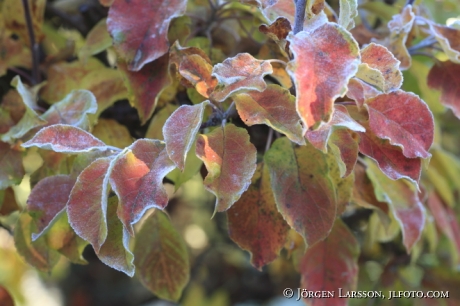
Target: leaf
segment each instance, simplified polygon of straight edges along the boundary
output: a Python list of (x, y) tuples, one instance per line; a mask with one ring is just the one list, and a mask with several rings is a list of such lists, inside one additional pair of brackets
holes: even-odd
[(184, 170), (182, 171), (177, 168), (170, 172), (166, 177), (167, 178), (174, 182), (175, 190), (176, 192), (181, 186), (181, 185), (191, 179), (194, 175), (198, 173), (202, 167), (203, 163), (195, 154), (196, 148), (196, 142), (194, 142), (191, 147), (187, 155)]
[(364, 82), (354, 77), (349, 80), (348, 86), (347, 97), (355, 101), (358, 107), (359, 108), (363, 107), (365, 101), (378, 95), (380, 91), (371, 86)]
[(428, 152), (433, 142), (434, 134), (434, 122), (433, 115), (424, 101), (414, 94), (398, 90), (393, 92), (379, 95), (366, 101), (366, 106), (369, 113), (369, 127), (376, 136), (383, 139), (388, 139), (390, 144), (398, 146), (402, 148), (402, 153), (409, 158), (427, 158), (432, 155)]
[(196, 136), (199, 131), (203, 118), (204, 109), (209, 102), (207, 101), (200, 104), (191, 106), (187, 105), (183, 105), (176, 110), (172, 114), (166, 121), (163, 127), (163, 133), (166, 146), (166, 150), (170, 158), (178, 168), (182, 171), (184, 170), (187, 154), (195, 140)]
[(403, 243), (408, 253), (410, 253), (411, 249), (420, 238), (425, 222), (425, 211), (418, 195), (418, 191), (411, 185), (407, 184), (407, 182), (403, 180), (391, 180), (380, 171), (374, 163), (370, 162), (367, 165), (366, 173), (374, 185), (376, 198), (380, 201), (388, 203), (393, 213), (401, 228), (403, 237)]
[(336, 217), (337, 203), (334, 186), (329, 178), (329, 169), (325, 155), (310, 145), (294, 148), (288, 138), (278, 138), (264, 155), (264, 161), (268, 167), (270, 174), (270, 179), (276, 203), (279, 211), (290, 226), (302, 235), (307, 244), (311, 246), (328, 235)]
[(329, 144), (330, 149), (331, 153), (335, 155), (338, 162), (339, 169), (340, 173), (340, 177), (346, 177), (350, 175), (354, 168), (356, 164), (358, 157), (359, 149), (357, 140), (354, 133), (353, 134), (348, 131), (344, 129), (338, 129), (333, 132), (330, 137)]
[(57, 219), (50, 229), (46, 235), (48, 246), (53, 249), (57, 251), (68, 258), (72, 263), (81, 264), (86, 264), (88, 263), (82, 256), (84, 250), (88, 243), (82, 239), (77, 235), (69, 224), (67, 214), (63, 210), (57, 217)]
[(214, 129), (211, 133), (198, 135), (196, 146), (196, 154), (204, 163), (208, 172), (204, 182), (205, 188), (216, 196), (215, 212), (221, 212), (230, 208), (241, 196), (243, 192), (247, 190), (251, 182), (252, 175), (256, 169), (256, 165), (257, 153), (256, 149), (249, 139), (249, 135), (245, 129), (236, 127), (232, 124), (229, 124), (224, 127)]
[(17, 124), (9, 129), (9, 131), (1, 136), (1, 140), (5, 142), (11, 142), (15, 139), (19, 139), (32, 129), (39, 126), (44, 125), (47, 121), (42, 120), (35, 111), (34, 108), (36, 105), (35, 101), (37, 90), (41, 87), (37, 87), (30, 89), (23, 85), (20, 78), (17, 76), (12, 79), (11, 85), (15, 87), (22, 99), (22, 103), (25, 108), (25, 113)]
[(436, 38), (445, 54), (448, 56), (449, 60), (457, 64), (460, 64), (460, 29), (457, 24), (457, 28), (439, 25), (429, 20), (423, 19), (428, 23), (431, 34)]
[(122, 73), (124, 82), (128, 90), (130, 103), (137, 109), (142, 124), (145, 124), (148, 119), (150, 118), (154, 111), (161, 92), (167, 86), (172, 82), (169, 75), (169, 56), (167, 54), (144, 66), (140, 71), (136, 72), (130, 71), (125, 63), (121, 62), (118, 63), (118, 67)]
[(95, 25), (87, 35), (85, 42), (83, 46), (78, 53), (78, 57), (85, 63), (89, 57), (93, 55), (97, 54), (109, 48), (112, 44), (112, 40), (108, 32), (107, 27), (106, 18), (103, 18)]
[(215, 88), (217, 84), (217, 80), (212, 75), (212, 66), (206, 59), (201, 56), (197, 54), (191, 54), (183, 57), (180, 63), (179, 68), (179, 73), (195, 87), (198, 92), (204, 97), (208, 98)]
[(31, 147), (36, 147), (57, 152), (68, 153), (77, 153), (88, 152), (94, 150), (99, 150), (103, 151), (107, 149), (106, 145), (101, 141), (89, 133), (79, 128), (73, 126), (61, 124), (58, 124), (49, 126), (42, 129), (31, 139), (21, 146), (26, 148)]
[(234, 57), (225, 59), (223, 63), (217, 64), (213, 67), (212, 75), (216, 77), (219, 83), (219, 84), (211, 95), (211, 99), (221, 102), (233, 94), (251, 90), (264, 91), (267, 86), (263, 78), (264, 76), (273, 72), (271, 64), (267, 61), (256, 59), (247, 53), (239, 53)]
[[(3, 18), (6, 28), (18, 35), (23, 43), (30, 47), (30, 42), (29, 33), (22, 1), (12, 0), (5, 0), (2, 6)], [(46, 0), (28, 0), (30, 16), (32, 23), (32, 29), (34, 33), (35, 39), (37, 42), (41, 42), (44, 38), (44, 34), (42, 30), (44, 19), (44, 15), (46, 3)]]
[(19, 207), (15, 197), (15, 193), (13, 189), (14, 188), (9, 187), (4, 190), (0, 190), (0, 216), (7, 216), (16, 211), (20, 210), (20, 207)]
[(99, 118), (97, 124), (94, 128), (92, 132), (93, 135), (108, 145), (120, 148), (122, 149), (128, 146), (132, 143), (132, 138), (127, 127), (119, 123), (113, 119), (105, 119)]
[(390, 178), (394, 180), (406, 178), (417, 184), (420, 178), (421, 170), (421, 162), (420, 158), (408, 158), (404, 156), (400, 148), (392, 145), (386, 140), (379, 138), (372, 132), (367, 124), (362, 124), (366, 129), (366, 133), (360, 133), (359, 151), (363, 154), (371, 158), (377, 162), (381, 171)]
[(400, 61), (400, 69), (404, 70), (408, 69), (411, 65), (411, 57), (407, 49), (406, 44), (407, 39), (409, 34), (412, 29), (415, 19), (415, 15), (412, 11), (412, 5), (405, 5), (400, 14), (393, 15), (392, 20), (388, 22), (388, 27), (390, 31), (390, 35), (385, 40), (379, 41), (375, 41), (387, 47), (390, 52), (394, 55), (394, 57)]
[(354, 28), (355, 25), (354, 18), (358, 16), (358, 5), (357, 0), (340, 0), (340, 11), (338, 23), (341, 26), (345, 29), (349, 30), (353, 28)]
[(75, 126), (87, 131), (90, 129), (90, 122), (88, 118), (88, 114), (95, 114), (97, 110), (97, 104), (96, 99), (90, 91), (84, 90), (75, 90), (68, 94), (63, 100), (52, 105), (52, 106), (40, 117), (48, 122), (46, 126), (57, 124), (65, 124)]
[(156, 210), (145, 221), (142, 227), (136, 237), (136, 241), (134, 251), (138, 277), (142, 284), (160, 298), (172, 301), (178, 301), (186, 284), (188, 283), (190, 276), (190, 263), (187, 248), (181, 236), (173, 227), (167, 215), (160, 211)]
[[(12, 39), (10, 33), (3, 28), (0, 32), (0, 77), (6, 75), (8, 68), (18, 66), (26, 68), (32, 67), (30, 50), (20, 41)], [(0, 27), (4, 27), (1, 21), (0, 22)]]
[(32, 190), (27, 201), (28, 209), (29, 213), (33, 218), (37, 228), (37, 233), (32, 233), (32, 240), (37, 240), (56, 220), (59, 213), (65, 209), (71, 191), (75, 183), (75, 179), (67, 175), (57, 175), (53, 176), (47, 177), (37, 183)]
[(148, 129), (146, 133), (145, 138), (164, 140), (163, 136), (163, 132), (162, 129), (166, 121), (174, 111), (178, 108), (176, 105), (168, 104), (167, 105), (156, 113), (155, 114), (152, 119), (149, 125)]
[(119, 54), (128, 64), (128, 70), (135, 71), (139, 71), (144, 65), (156, 60), (164, 55), (168, 52), (169, 45), (168, 38), (168, 28), (173, 18), (184, 14), (186, 7), (186, 1), (182, 0), (173, 0), (169, 1), (155, 0), (147, 2), (140, 0), (134, 0), (129, 2), (118, 0), (113, 3), (109, 10), (107, 22), (108, 30), (112, 37), (114, 46)]
[(263, 266), (271, 262), (277, 258), (287, 238), (289, 227), (277, 209), (270, 185), (270, 175), (267, 167), (259, 163), (252, 179), (252, 183), (249, 188), (241, 197), (227, 212), (229, 235), (231, 239), (243, 249), (251, 252), (251, 264), (258, 269), (261, 270)]
[(132, 224), (138, 222), (148, 208), (154, 208), (164, 209), (168, 203), (168, 197), (163, 185), (163, 178), (175, 168), (174, 163), (168, 157), (164, 144), (158, 140), (140, 139), (133, 143), (116, 161), (110, 176), (110, 181), (112, 188), (117, 195), (120, 201), (117, 213), (126, 230), (133, 236), (134, 232)]
[(12, 148), (10, 144), (6, 143), (0, 141), (0, 190), (5, 189), (10, 186), (19, 184), (21, 182), (25, 172), (22, 161), (22, 154), (18, 149)]
[(113, 159), (108, 157), (98, 159), (93, 162), (80, 173), (71, 191), (67, 204), (67, 211), (70, 224), (77, 234), (91, 244), (97, 253), (107, 237), (107, 222), (106, 218), (107, 212), (107, 203), (109, 175), (114, 164)]
[(301, 31), (294, 36), (289, 36), (290, 47), (294, 55), (294, 60), (288, 63), (287, 70), (294, 80), (297, 90), (296, 104), (297, 110), (306, 128), (317, 127), (321, 121), (328, 122), (332, 114), (334, 101), (337, 97), (346, 95), (348, 80), (356, 73), (360, 58), (358, 45), (349, 32), (334, 23), (326, 23), (312, 32)]
[(359, 66), (356, 76), (366, 82), (379, 88), (385, 92), (390, 92), (399, 89), (401, 86), (403, 81), (403, 77), (399, 67), (400, 61), (394, 57), (392, 53), (384, 46), (373, 43), (371, 43), (361, 50), (361, 58), (362, 62)]
[(117, 216), (117, 210), (118, 202), (115, 196), (108, 199), (107, 210), (107, 237), (104, 243), (96, 254), (101, 261), (108, 266), (124, 273), (131, 277), (135, 274), (135, 267), (133, 263), (134, 259), (134, 256), (129, 247), (130, 236), (126, 229), (125, 229)]
[(11, 295), (8, 290), (1, 285), (0, 286), (0, 304), (4, 306), (13, 306), (15, 305), (13, 297)]
[(257, 124), (265, 124), (271, 127), (275, 130), (284, 134), (292, 141), (301, 145), (305, 144), (302, 127), (300, 123), (300, 119), (295, 108), (295, 97), (287, 90), (278, 85), (270, 84), (263, 92), (251, 91), (244, 93), (238, 94), (233, 97), (239, 115), (245, 124), (249, 126)]
[[(259, 31), (277, 43), (281, 50), (287, 50), (288, 43), (286, 39), (289, 33), (292, 29), (291, 24), (289, 20), (283, 17), (279, 17), (272, 23), (268, 26), (264, 24), (259, 26)], [(275, 71), (274, 67), (273, 68)]]
[(15, 246), (17, 251), (25, 261), (37, 269), (43, 272), (50, 272), (52, 268), (56, 265), (60, 257), (60, 255), (55, 250), (48, 248), (45, 237), (41, 237), (34, 241), (31, 240), (31, 233), (37, 231), (37, 227), (27, 212), (25, 212), (20, 214), (14, 230), (14, 236)]
[(72, 90), (81, 89), (85, 89), (91, 91), (94, 95), (98, 104), (97, 116), (116, 101), (127, 98), (127, 92), (119, 71), (106, 67), (100, 62), (92, 57), (87, 60), (86, 64), (80, 61), (75, 61), (70, 63), (64, 62), (59, 62), (50, 66), (47, 71), (47, 82), (41, 93), (41, 98), (51, 104), (64, 99)]
[(441, 91), (441, 103), (445, 106), (452, 110), (456, 117), (460, 119), (460, 93), (457, 89), (460, 84), (460, 64), (456, 64), (449, 61), (441, 62), (434, 65), (431, 69), (428, 75), (427, 83), (429, 87)]
[(337, 207), (337, 211), (336, 213), (338, 217), (343, 213), (350, 203), (351, 201), (353, 191), (354, 179), (354, 173), (343, 178), (341, 174), (341, 170), (339, 166), (339, 162), (336, 158), (332, 153), (326, 155), (329, 171), (329, 177), (334, 186), (335, 191), (336, 195)]
[[(308, 292), (336, 292), (338, 287), (344, 293), (352, 292), (357, 289), (358, 271), (359, 244), (347, 226), (339, 219), (337, 219), (329, 236), (323, 240), (308, 248), (300, 263), (301, 283), (301, 288), (308, 288)], [(314, 306), (323, 305), (348, 305), (347, 299), (343, 298), (336, 294), (334, 297), (326, 299), (314, 298), (308, 298), (304, 301)]]
[(327, 123), (322, 125), (316, 130), (308, 130), (305, 134), (305, 138), (316, 148), (326, 153), (327, 151), (327, 144), (328, 140), (334, 129), (339, 128), (347, 128), (354, 131), (364, 132), (366, 130), (362, 126), (351, 117), (345, 107), (341, 105), (335, 105), (334, 108), (331, 120)]

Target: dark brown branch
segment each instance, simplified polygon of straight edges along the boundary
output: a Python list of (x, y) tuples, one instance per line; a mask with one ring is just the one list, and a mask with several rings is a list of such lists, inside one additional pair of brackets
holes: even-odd
[(35, 35), (33, 29), (32, 17), (31, 16), (28, 0), (22, 0), (28, 32), (30, 41), (32, 58), (32, 76), (31, 80), (33, 85), (40, 83), (39, 60), (39, 46), (35, 39)]

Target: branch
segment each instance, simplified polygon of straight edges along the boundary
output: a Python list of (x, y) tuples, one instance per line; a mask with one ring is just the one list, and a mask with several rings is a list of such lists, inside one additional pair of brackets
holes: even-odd
[(303, 30), (303, 27), (305, 19), (306, 4), (307, 0), (295, 0), (295, 18), (294, 29), (293, 31), (294, 35)]
[(29, 6), (28, 0), (22, 0), (28, 32), (30, 40), (33, 67), (32, 68), (32, 76), (31, 80), (32, 85), (36, 85), (36, 84), (40, 83), (39, 64), (39, 45), (36, 43), (35, 36), (33, 29), (32, 19)]

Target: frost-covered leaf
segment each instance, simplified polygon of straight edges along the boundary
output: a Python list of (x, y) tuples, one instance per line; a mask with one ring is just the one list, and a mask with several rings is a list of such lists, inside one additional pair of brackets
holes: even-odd
[(223, 101), (231, 95), (237, 93), (250, 90), (254, 90), (261, 91), (265, 90), (267, 86), (263, 78), (264, 76), (273, 72), (271, 64), (267, 61), (254, 59), (254, 57), (247, 53), (239, 53), (234, 57), (226, 59), (223, 63), (218, 64), (214, 66), (212, 73), (218, 80), (219, 84), (211, 95), (211, 99), (219, 101)]
[(346, 95), (348, 80), (356, 73), (360, 58), (358, 45), (349, 32), (346, 31), (338, 25), (333, 23), (326, 23), (312, 32), (301, 31), (294, 36), (289, 36), (290, 47), (294, 55), (294, 60), (288, 63), (287, 70), (294, 80), (297, 92), (296, 103), (297, 110), (306, 128), (318, 126), (322, 122), (328, 122), (332, 116), (334, 100), (338, 97)]
[(350, 99), (354, 100), (359, 108), (363, 107), (365, 101), (376, 96), (380, 94), (381, 92), (373, 87), (362, 81), (354, 77), (349, 80), (348, 87), (347, 95)]
[(420, 178), (421, 170), (421, 158), (409, 158), (405, 157), (400, 148), (396, 146), (391, 145), (388, 140), (382, 139), (378, 137), (372, 132), (367, 124), (362, 124), (366, 129), (366, 133), (359, 133), (360, 135), (359, 151), (363, 154), (371, 158), (377, 162), (380, 169), (384, 173), (390, 178), (394, 180), (402, 178), (406, 178), (411, 180), (417, 184)]
[(128, 69), (132, 71), (139, 71), (145, 65), (161, 57), (168, 52), (169, 45), (168, 38), (168, 29), (172, 19), (185, 13), (186, 5), (186, 0), (172, 0), (168, 1), (158, 0), (154, 0), (146, 2), (142, 0), (133, 0), (131, 1), (115, 0), (109, 10), (107, 22), (108, 30), (112, 37), (115, 48), (128, 64)]
[(117, 216), (117, 210), (118, 202), (116, 197), (111, 197), (108, 202), (107, 209), (107, 237), (104, 243), (96, 254), (101, 261), (110, 267), (122, 272), (131, 277), (134, 275), (135, 267), (133, 263), (134, 259), (134, 256), (129, 247), (130, 236), (126, 229), (124, 228), (122, 223)]
[(10, 128), (6, 134), (1, 135), (1, 140), (5, 142), (10, 142), (23, 136), (29, 131), (33, 128), (44, 125), (46, 121), (40, 118), (34, 109), (36, 105), (35, 99), (36, 99), (37, 92), (41, 87), (37, 87), (29, 89), (22, 83), (20, 78), (17, 76), (12, 80), (11, 85), (15, 87), (17, 91), (20, 95), (22, 99), (22, 104), (25, 109), (25, 113), (16, 125)]
[(100, 150), (102, 151), (107, 149), (106, 145), (101, 141), (89, 133), (79, 128), (69, 125), (58, 124), (42, 128), (32, 139), (21, 145), (26, 148), (31, 147), (36, 147), (57, 152), (68, 153), (77, 153), (88, 152), (94, 150)]
[(167, 54), (144, 66), (141, 70), (134, 72), (129, 70), (125, 63), (121, 62), (118, 63), (118, 68), (122, 71), (123, 79), (129, 93), (128, 97), (131, 104), (137, 109), (142, 125), (150, 118), (154, 111), (161, 92), (167, 86), (172, 82), (169, 75), (169, 56)]
[(316, 148), (326, 153), (327, 151), (327, 144), (328, 140), (334, 129), (341, 128), (346, 128), (354, 131), (363, 132), (365, 131), (364, 127), (363, 127), (350, 116), (345, 106), (339, 105), (335, 105), (331, 120), (327, 123), (322, 125), (316, 130), (308, 130), (305, 134), (306, 139)]
[(32, 234), (32, 239), (35, 240), (43, 234), (56, 219), (56, 216), (65, 209), (71, 191), (75, 183), (75, 179), (67, 175), (56, 175), (54, 176), (46, 177), (37, 183), (32, 190), (27, 201), (28, 209), (29, 213), (33, 218), (37, 228), (37, 232)]
[(242, 248), (250, 252), (252, 265), (261, 271), (263, 266), (271, 262), (279, 256), (280, 251), (285, 243), (288, 234), (289, 226), (278, 211), (276, 205), (270, 185), (270, 175), (266, 166), (259, 164), (252, 179), (252, 183), (249, 188), (241, 197), (227, 212), (229, 232), (229, 237)]
[(412, 5), (407, 5), (403, 8), (401, 13), (393, 16), (392, 20), (388, 23), (388, 27), (390, 31), (390, 35), (384, 40), (377, 42), (383, 45), (389, 49), (396, 59), (400, 60), (400, 69), (404, 70), (408, 69), (411, 65), (411, 57), (407, 49), (406, 44), (408, 36), (413, 26), (415, 19), (415, 15), (412, 11)]
[(385, 47), (379, 44), (371, 43), (361, 50), (361, 59), (362, 63), (359, 66), (358, 72), (355, 75), (369, 84), (373, 85), (385, 92), (389, 92), (400, 88), (402, 84), (403, 78), (402, 74), (399, 68), (400, 61), (394, 57), (392, 53)]
[(456, 64), (450, 61), (436, 63), (431, 69), (428, 75), (427, 83), (430, 88), (436, 89), (441, 91), (441, 103), (445, 106), (451, 109), (456, 116), (460, 119), (460, 92), (458, 89), (460, 86), (460, 64)]
[(97, 253), (104, 242), (107, 236), (107, 222), (106, 218), (107, 210), (108, 183), (111, 163), (113, 159), (108, 157), (98, 159), (93, 162), (80, 173), (70, 194), (67, 204), (67, 211), (69, 218), (69, 222), (77, 234), (91, 244)]
[(269, 169), (271, 184), (278, 209), (289, 225), (302, 235), (306, 242), (310, 246), (323, 239), (328, 235), (333, 225), (336, 215), (337, 203), (334, 186), (329, 177), (328, 163), (324, 154), (310, 145), (294, 148), (292, 144), (288, 139), (283, 137), (276, 140), (265, 154), (264, 160)]
[(351, 174), (356, 164), (358, 157), (359, 148), (358, 147), (358, 142), (353, 135), (357, 135), (344, 129), (338, 129), (332, 133), (328, 144), (332, 153), (337, 159), (341, 177), (346, 177)]
[(65, 124), (75, 126), (87, 131), (90, 129), (90, 122), (88, 118), (88, 114), (95, 114), (97, 110), (97, 104), (96, 99), (90, 91), (84, 90), (76, 90), (69, 93), (63, 100), (52, 105), (41, 117), (43, 119), (47, 121), (47, 126), (57, 124)]
[(403, 239), (403, 243), (409, 253), (414, 245), (420, 238), (425, 222), (425, 211), (423, 205), (420, 201), (418, 192), (414, 187), (403, 180), (391, 180), (381, 172), (375, 163), (369, 162), (367, 165), (367, 169), (366, 173), (374, 185), (376, 198), (380, 201), (388, 203), (393, 213), (401, 228)]
[(0, 190), (5, 189), (10, 186), (19, 184), (21, 182), (25, 172), (22, 161), (22, 153), (14, 148), (9, 144), (0, 141)]
[(221, 212), (230, 208), (241, 196), (243, 192), (247, 190), (251, 182), (252, 175), (256, 169), (256, 158), (257, 153), (256, 149), (249, 140), (249, 135), (245, 129), (239, 128), (232, 124), (229, 124), (222, 128), (216, 128), (211, 133), (198, 135), (196, 147), (196, 154), (204, 163), (208, 172), (204, 182), (206, 189), (214, 194), (216, 198), (215, 212)]
[(376, 136), (383, 139), (388, 139), (390, 144), (398, 146), (402, 148), (402, 153), (409, 158), (427, 158), (432, 155), (428, 152), (433, 142), (434, 134), (434, 122), (433, 115), (424, 101), (414, 94), (399, 90), (389, 93), (380, 95), (366, 101), (366, 106), (369, 113), (369, 127)]
[(51, 272), (51, 270), (57, 263), (60, 257), (59, 253), (54, 250), (49, 248), (45, 237), (41, 237), (34, 241), (31, 238), (32, 233), (37, 231), (37, 227), (31, 216), (26, 212), (20, 214), (14, 230), (14, 238), (16, 250), (25, 260), (28, 263), (37, 269), (43, 272)]
[(163, 186), (163, 178), (176, 167), (169, 158), (163, 143), (157, 140), (141, 139), (133, 143), (123, 155), (117, 159), (110, 176), (110, 181), (112, 188), (117, 195), (120, 201), (117, 213), (127, 231), (132, 235), (134, 234), (132, 224), (136, 223), (143, 215), (148, 208), (154, 208), (164, 209), (168, 203), (168, 197), (166, 191)]
[(341, 0), (339, 1), (340, 5), (340, 10), (338, 24), (342, 26), (344, 28), (348, 30), (352, 29), (355, 25), (354, 18), (358, 16), (358, 5), (357, 0)]
[(84, 62), (91, 56), (99, 53), (110, 47), (112, 44), (112, 40), (108, 32), (106, 23), (107, 19), (103, 18), (95, 25), (87, 35), (85, 42), (83, 46), (78, 53), (78, 57)]
[(119, 123), (113, 119), (107, 119), (99, 118), (97, 123), (92, 132), (93, 135), (108, 145), (117, 147), (122, 149), (128, 146), (133, 142), (133, 138), (131, 136), (127, 127)]
[(295, 106), (295, 97), (289, 93), (289, 90), (285, 89), (278, 85), (274, 84), (270, 84), (263, 92), (255, 91), (249, 91), (245, 93), (238, 94), (233, 97), (238, 112), (241, 118), (246, 125), (251, 126), (257, 124), (265, 124), (271, 127), (275, 130), (284, 134), (292, 141), (301, 145), (305, 143), (303, 136), (303, 130)]
[(190, 268), (189, 257), (186, 245), (181, 236), (173, 226), (167, 215), (159, 210), (155, 210), (145, 221), (142, 227), (136, 237), (136, 241), (134, 249), (135, 259), (135, 264), (137, 268), (137, 275), (142, 284), (160, 298), (172, 301), (178, 301), (186, 284), (188, 283), (190, 276)]
[(97, 115), (118, 100), (123, 99), (127, 97), (127, 91), (124, 85), (119, 71), (107, 67), (93, 57), (90, 57), (86, 64), (80, 61), (76, 61), (69, 63), (61, 61), (50, 66), (47, 71), (47, 82), (41, 93), (41, 97), (50, 104), (63, 100), (72, 90), (83, 89), (91, 91), (94, 95), (98, 104)]
[(308, 292), (335, 292), (334, 297), (325, 299), (317, 298), (307, 298), (305, 301), (314, 306), (327, 305), (344, 306), (348, 304), (347, 298), (340, 298), (337, 291), (339, 287), (343, 293), (348, 293), (352, 290), (356, 290), (358, 278), (358, 269), (359, 243), (345, 224), (339, 219), (337, 219), (329, 236), (325, 239), (308, 248), (300, 263), (301, 285), (302, 288), (308, 288)]
[(441, 46), (445, 54), (448, 56), (449, 60), (457, 64), (460, 64), (460, 25), (457, 21), (456, 27), (443, 26), (435, 23), (429, 20), (424, 19), (429, 25), (430, 32), (434, 36)]
[(183, 105), (176, 110), (166, 121), (163, 127), (163, 133), (168, 154), (170, 158), (181, 171), (183, 172), (188, 151), (189, 151), (195, 139), (201, 125), (203, 118), (204, 109), (209, 102), (207, 101), (194, 106)]

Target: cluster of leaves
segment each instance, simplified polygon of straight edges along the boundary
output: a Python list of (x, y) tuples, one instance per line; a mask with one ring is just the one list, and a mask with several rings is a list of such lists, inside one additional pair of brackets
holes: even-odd
[[(432, 21), (422, 6), (405, 5), (385, 24), (368, 29), (364, 23), (354, 27), (358, 13), (357, 0), (340, 0), (338, 13), (323, 0), (309, 1), (233, 1), (218, 3), (197, 0), (145, 1), (100, 1), (108, 8), (108, 16), (89, 32), (83, 46), (48, 47), (56, 43), (43, 19), (46, 0), (3, 0), (0, 22), (0, 77), (10, 70), (19, 74), (10, 83), (14, 88), (3, 95), (0, 109), (0, 206), (2, 216), (15, 212), (13, 185), (20, 183), (24, 175), (23, 156), (36, 147), (44, 164), (31, 175), (32, 191), (13, 231), (17, 250), (33, 267), (48, 272), (63, 255), (76, 263), (83, 263), (82, 250), (90, 243), (102, 262), (133, 277), (135, 271), (143, 284), (162, 299), (178, 300), (189, 279), (190, 262), (186, 245), (164, 212), (169, 200), (163, 182), (167, 177), (178, 188), (205, 166), (204, 187), (216, 197), (214, 213), (226, 212), (230, 238), (251, 254), (251, 264), (259, 269), (276, 259), (285, 247), (302, 276), (300, 287), (315, 290), (357, 289), (360, 257), (376, 260), (342, 220), (369, 210), (368, 229), (374, 242), (400, 241), (415, 267), (426, 251), (436, 249), (437, 233), (434, 223), (452, 246), (449, 256), (451, 266), (460, 264), (460, 233), (455, 211), (459, 186), (460, 163), (438, 144), (434, 146), (435, 116), (441, 116), (445, 105), (460, 119), (460, 25), (444, 26)], [(142, 124), (150, 123), (145, 137), (132, 141), (125, 126), (98, 117), (119, 99), (128, 99), (137, 111)], [(418, 95), (402, 90), (404, 71), (413, 70), (426, 105)], [(251, 126), (263, 124), (269, 127), (260, 149), (251, 142)], [(390, 254), (380, 259), (386, 271), (403, 266)], [(116, 57), (111, 68), (93, 57), (105, 50)], [(239, 53), (240, 41), (250, 42), (254, 50)], [(418, 52), (429, 59), (428, 66), (411, 58)], [(44, 47), (47, 56), (40, 61), (36, 55), (38, 44)], [(336, 299), (335, 305), (347, 303), (345, 299)], [(247, 27), (259, 27), (251, 33)], [(448, 59), (440, 63), (436, 56)]]

